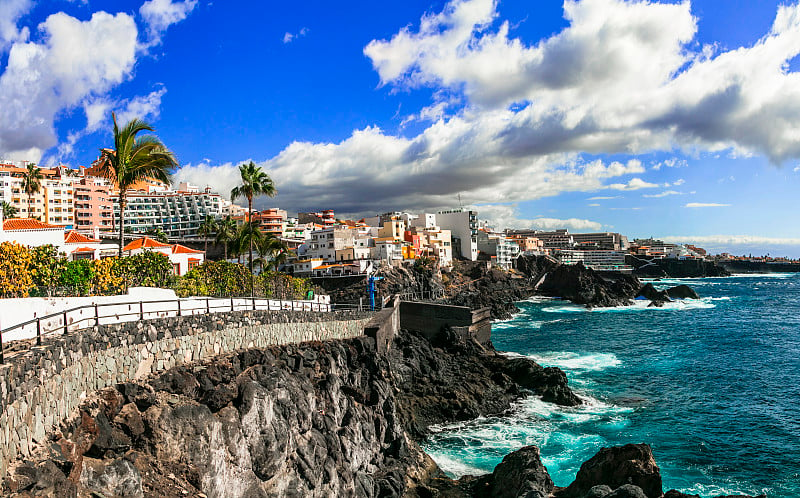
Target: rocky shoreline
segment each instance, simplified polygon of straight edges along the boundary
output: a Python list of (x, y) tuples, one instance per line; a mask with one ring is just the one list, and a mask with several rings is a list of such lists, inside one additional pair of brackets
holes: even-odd
[[(373, 337), (240, 351), (197, 364), (176, 367), (140, 383), (126, 383), (92, 394), (31, 461), (18, 461), (3, 490), (8, 496), (164, 496), (171, 497), (348, 496), (473, 497), (493, 496), (579, 498), (660, 497), (661, 479), (650, 449), (645, 444), (605, 449), (583, 465), (573, 484), (566, 488), (555, 488), (534, 447), (523, 448), (507, 456), (492, 474), (450, 480), (419, 447), (431, 425), (505, 413), (519, 397), (537, 395), (549, 402), (570, 406), (581, 404), (560, 368), (545, 368), (526, 358), (510, 358), (452, 332), (443, 334), (436, 344), (412, 333), (400, 331), (387, 355), (378, 355)], [(671, 491), (668, 498), (686, 498)]]

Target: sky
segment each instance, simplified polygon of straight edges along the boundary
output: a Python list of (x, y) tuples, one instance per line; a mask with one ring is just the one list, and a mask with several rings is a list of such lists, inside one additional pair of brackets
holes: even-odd
[(190, 0), (0, 0), (0, 160), (88, 166), (111, 141), (111, 111), (122, 121), (143, 117), (180, 160), (175, 178), (227, 194), (237, 182), (237, 165), (251, 160), (264, 167), (276, 183), (278, 196), (258, 199), (257, 208), (279, 206), (291, 212), (327, 209), (355, 217), (395, 210), (418, 212), (463, 206), (474, 208), (497, 228), (568, 228), (572, 231), (618, 231), (632, 238), (651, 236), (697, 244), (715, 252), (800, 257), (800, 225), (796, 208), (800, 183), (800, 4), (769, 0), (697, 0), (690, 2), (615, 0), (477, 0), (378, 2), (262, 2)]

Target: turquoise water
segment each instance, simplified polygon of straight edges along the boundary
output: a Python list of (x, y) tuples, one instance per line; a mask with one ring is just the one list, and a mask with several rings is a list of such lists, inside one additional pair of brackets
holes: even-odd
[(489, 473), (505, 454), (529, 443), (540, 447), (543, 460), (557, 486), (567, 486), (582, 463), (604, 446), (643, 442), (650, 443), (662, 472), (665, 490), (673, 488), (707, 497), (725, 493), (767, 494), (769, 498), (800, 497), (800, 274), (774, 274), (702, 279), (668, 280), (653, 283), (660, 289), (686, 282), (694, 288), (702, 299), (677, 301), (661, 309), (644, 307), (646, 302), (632, 307), (589, 311), (558, 300), (535, 299), (517, 304), (523, 312), (493, 326), (493, 342), (498, 350), (530, 357), (546, 366), (558, 366), (566, 372), (572, 386), (588, 403), (581, 408), (559, 408), (532, 397), (521, 401), (508, 416), (440, 427), (423, 447), (445, 471), (453, 475)]

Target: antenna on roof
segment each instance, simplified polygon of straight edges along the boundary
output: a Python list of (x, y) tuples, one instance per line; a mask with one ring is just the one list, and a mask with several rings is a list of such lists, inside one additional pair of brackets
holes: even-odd
[(461, 197), (461, 193), (459, 191), (458, 196), (459, 206), (463, 211), (463, 205)]

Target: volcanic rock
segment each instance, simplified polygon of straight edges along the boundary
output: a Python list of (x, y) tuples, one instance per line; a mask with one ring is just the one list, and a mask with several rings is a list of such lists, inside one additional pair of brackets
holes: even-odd
[(636, 296), (637, 297), (643, 297), (651, 301), (651, 304), (657, 306), (663, 306), (664, 303), (671, 301), (669, 294), (665, 291), (658, 291), (651, 283), (647, 283), (640, 289)]
[(533, 498), (544, 498), (549, 496), (554, 487), (553, 482), (541, 460), (539, 449), (535, 446), (526, 446), (505, 456), (500, 464), (496, 466), (493, 472), (488, 478), (488, 486), (484, 487), (489, 496), (496, 498), (514, 498), (518, 497)]
[(675, 299), (700, 299), (699, 295), (690, 287), (687, 285), (683, 284), (668, 289), (666, 291), (669, 297)]
[(583, 498), (594, 486), (605, 485), (615, 489), (628, 483), (641, 488), (647, 498), (659, 498), (662, 494), (662, 482), (659, 468), (654, 459), (650, 446), (645, 444), (630, 444), (620, 447), (603, 448), (593, 457), (581, 466), (574, 481), (566, 488), (558, 492), (559, 498)]

